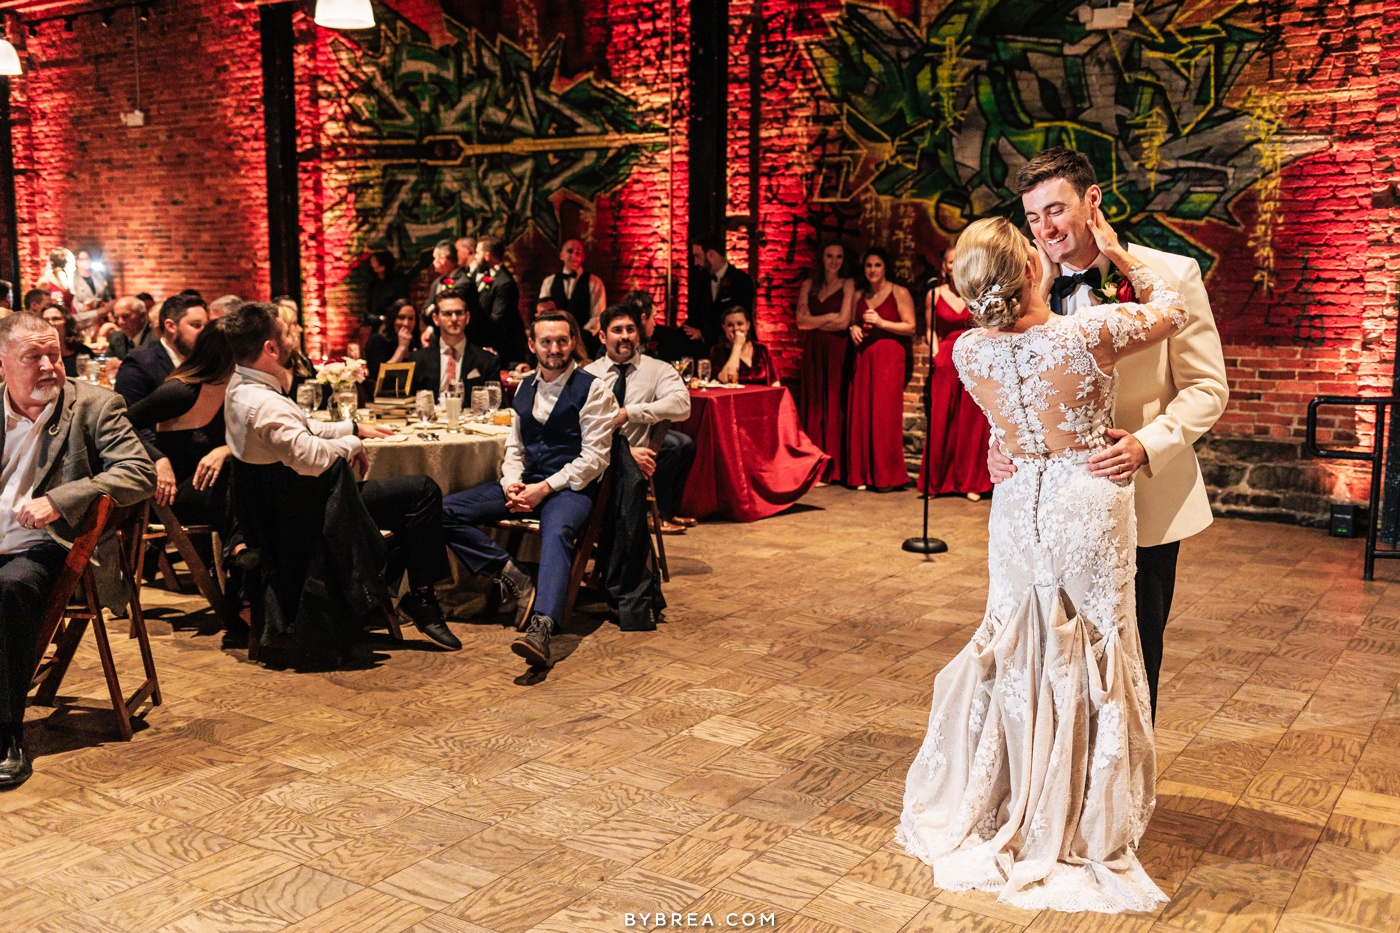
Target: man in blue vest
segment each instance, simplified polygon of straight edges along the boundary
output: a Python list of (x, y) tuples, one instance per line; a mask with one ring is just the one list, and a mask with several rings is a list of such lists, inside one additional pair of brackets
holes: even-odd
[[(493, 584), (488, 604), (508, 611), (513, 606), (517, 632), (511, 650), (538, 667), (550, 664), (549, 642), (564, 611), (575, 544), (587, 522), (597, 494), (598, 481), (608, 466), (617, 401), (598, 379), (577, 366), (573, 358), (574, 342), (568, 316), (558, 312), (539, 315), (530, 328), (529, 346), (537, 361), (537, 374), (527, 377), (515, 392), (513, 425), (508, 439), (500, 482), (487, 483), (444, 498), (443, 526), (451, 548), (474, 574), (491, 576)], [(480, 526), (513, 516), (540, 520), (541, 555), (537, 585)]]

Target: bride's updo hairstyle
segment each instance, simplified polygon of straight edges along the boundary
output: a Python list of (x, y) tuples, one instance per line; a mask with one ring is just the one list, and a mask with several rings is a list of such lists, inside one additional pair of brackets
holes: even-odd
[(984, 328), (1010, 326), (1020, 315), (1020, 294), (1025, 282), (1030, 246), (1023, 234), (1004, 218), (998, 217), (976, 221), (963, 230), (957, 240), (952, 267), (952, 274), (959, 293), (964, 299), (976, 324)]

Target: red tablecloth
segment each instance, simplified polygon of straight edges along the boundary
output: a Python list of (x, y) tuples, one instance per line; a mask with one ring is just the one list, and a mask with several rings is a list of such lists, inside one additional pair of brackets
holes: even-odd
[(691, 390), (692, 409), (690, 418), (681, 429), (696, 441), (696, 460), (683, 494), (682, 513), (694, 517), (724, 517), (747, 523), (779, 513), (800, 499), (821, 477), (829, 457), (814, 444), (802, 430), (793, 399), (786, 388), (761, 386), (738, 389)]

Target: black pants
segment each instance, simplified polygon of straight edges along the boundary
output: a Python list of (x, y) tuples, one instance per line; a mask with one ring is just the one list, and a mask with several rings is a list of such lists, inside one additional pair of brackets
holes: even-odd
[(66, 558), (67, 550), (53, 541), (44, 541), (20, 553), (0, 555), (0, 692), (4, 705), (0, 713), (0, 727), (7, 731), (22, 726), (27, 697), (38, 658), (37, 641), (45, 605)]
[(1170, 612), (1173, 596), (1180, 541), (1161, 545), (1136, 548), (1137, 567), (1135, 582), (1137, 621), (1145, 670), (1148, 678), (1154, 722), (1157, 704), (1158, 682), (1163, 652), (1164, 632)]
[(391, 589), (406, 567), (411, 588), (429, 587), (450, 575), (442, 524), (442, 492), (433, 480), (420, 474), (375, 480), (368, 480), (360, 484), (361, 499), (377, 526), (392, 533), (387, 574)]
[(655, 484), (659, 511), (664, 518), (670, 519), (678, 515), (685, 486), (696, 457), (696, 447), (692, 438), (678, 431), (672, 430), (665, 435), (659, 454), (653, 479)]

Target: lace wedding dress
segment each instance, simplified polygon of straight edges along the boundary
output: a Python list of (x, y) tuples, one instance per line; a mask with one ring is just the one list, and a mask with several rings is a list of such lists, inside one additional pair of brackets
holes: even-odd
[(1103, 305), (1049, 321), (1018, 334), (973, 329), (958, 340), (953, 357), (964, 384), (987, 416), (993, 435), (1016, 464), (1015, 475), (998, 486), (990, 509), (990, 591), (984, 619), (968, 645), (937, 675), (927, 736), (910, 769), (897, 838), (909, 853), (931, 865), (939, 888), (999, 892), (999, 901), (1025, 909), (1115, 912), (1152, 909), (1167, 899), (1142, 868), (1135, 851), (1155, 804), (1155, 760), (1149, 696), (1136, 627), (1134, 587), (1136, 532), (1132, 486), (1090, 476), (1086, 460), (1107, 445), (1115, 397), (1114, 364), (1119, 357), (1161, 341), (1187, 322), (1179, 295), (1144, 265), (1130, 275), (1139, 296), (1152, 292), (1147, 303)]

